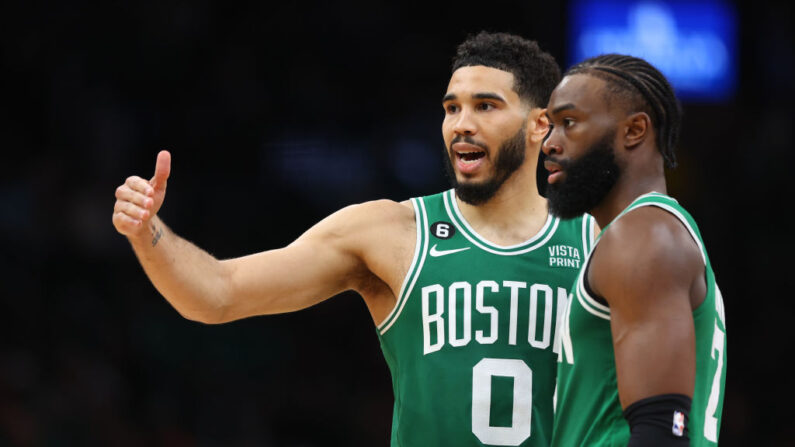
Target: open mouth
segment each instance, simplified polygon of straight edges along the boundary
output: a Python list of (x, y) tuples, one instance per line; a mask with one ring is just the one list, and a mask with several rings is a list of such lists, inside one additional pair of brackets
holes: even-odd
[(483, 151), (459, 152), (457, 150), (456, 154), (458, 158), (462, 161), (466, 163), (471, 163), (476, 161), (482, 158), (486, 155)]
[(451, 148), (454, 154), (456, 164), (458, 173), (467, 176), (474, 175), (482, 169), (483, 164), (487, 160), (488, 150), (487, 148), (473, 142), (465, 141), (458, 141), (453, 143)]

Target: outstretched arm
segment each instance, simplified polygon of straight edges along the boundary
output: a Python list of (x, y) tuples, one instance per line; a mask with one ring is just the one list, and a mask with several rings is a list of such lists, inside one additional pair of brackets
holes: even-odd
[(381, 219), (383, 204), (372, 203), (347, 207), (321, 221), (287, 247), (221, 261), (172, 232), (156, 215), (162, 205), (170, 169), (170, 154), (163, 150), (158, 156), (154, 177), (148, 181), (138, 177), (131, 177), (117, 189), (113, 220), (117, 230), (128, 238), (147, 275), (163, 296), (186, 318), (207, 323), (220, 323), (255, 315), (288, 312), (308, 307), (354, 286), (364, 276), (371, 275), (366, 262), (365, 248), (379, 225), (373, 225), (373, 219)]

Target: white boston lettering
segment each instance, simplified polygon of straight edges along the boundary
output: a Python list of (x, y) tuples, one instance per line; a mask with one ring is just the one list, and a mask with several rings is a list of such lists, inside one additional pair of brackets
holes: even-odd
[(564, 363), (573, 364), (574, 357), (573, 354), (573, 349), (571, 337), (569, 329), (569, 321), (572, 303), (575, 297), (570, 296), (566, 307), (566, 311), (563, 316), (562, 321), (559, 323), (561, 332), (561, 342), (562, 348), (559, 353), (558, 360), (559, 363)]
[(527, 284), (525, 282), (511, 281), (504, 281), (503, 285), (511, 289), (509, 331), (509, 345), (516, 345), (518, 309), (518, 297), (520, 288), (526, 288)]
[[(456, 347), (465, 346), (471, 339), (471, 287), (469, 283), (461, 281), (452, 284), (449, 288), (449, 312), (448, 310), (449, 320), (448, 324), (449, 332), (449, 344)], [(458, 295), (457, 291), (461, 292), (463, 303), (461, 307), (463, 314), (463, 333), (461, 337), (458, 337), (457, 330), (457, 301)]]
[[(424, 355), (440, 350), (444, 344), (444, 320), (442, 316), (444, 309), (444, 290), (441, 285), (436, 284), (422, 288), (422, 308), (424, 351)], [(429, 305), (430, 295), (433, 293), (436, 296), (435, 311), (434, 315), (430, 313)], [(431, 325), (435, 325), (436, 331), (436, 342), (431, 343)]]
[(555, 328), (555, 333), (553, 343), (553, 353), (559, 354), (561, 351), (562, 336), (564, 323), (568, 306), (568, 292), (563, 288), (558, 288), (556, 308), (557, 312)]
[[(474, 286), (466, 281), (456, 281), (446, 288), (438, 283), (421, 288), (421, 304), (423, 335), (423, 351), (425, 355), (441, 350), (446, 346), (456, 348), (463, 347), (472, 342), (474, 329), (474, 340), (479, 344), (494, 344), (507, 335), (503, 342), (509, 345), (518, 345), (518, 331), (527, 331), (527, 344), (538, 349), (552, 349), (556, 353), (561, 352), (561, 345), (567, 345), (570, 352), (571, 341), (566, 342), (564, 315), (567, 304), (567, 294), (565, 288), (557, 287), (557, 294), (551, 286), (544, 284), (530, 284), (519, 281), (503, 281), (501, 285), (494, 280), (482, 280)], [(507, 323), (507, 330), (500, 328), (499, 312), (503, 312), (503, 324)], [(521, 318), (519, 314), (520, 304), (523, 310)]]
[(484, 336), (484, 330), (477, 330), (475, 335), (477, 343), (484, 344), (492, 344), (497, 341), (498, 333), (498, 310), (494, 307), (484, 305), (484, 292), (486, 288), (490, 289), (492, 293), (496, 293), (499, 289), (499, 285), (494, 281), (488, 280), (478, 282), (476, 289), (476, 310), (482, 314), (490, 314), (490, 331), (488, 336)]
[[(530, 296), (530, 312), (528, 338), (529, 343), (535, 348), (546, 349), (550, 344), (551, 330), (552, 304), (552, 298), (553, 292), (550, 286), (543, 284), (535, 284), (531, 287)], [(539, 293), (543, 293), (544, 319), (544, 323), (542, 329), (542, 336), (541, 340), (537, 340), (537, 327), (536, 329), (539, 301)]]

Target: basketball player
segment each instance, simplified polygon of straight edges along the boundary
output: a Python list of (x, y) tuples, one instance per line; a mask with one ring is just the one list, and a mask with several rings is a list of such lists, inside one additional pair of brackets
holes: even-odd
[(221, 323), (257, 315), (288, 312), (306, 308), (349, 289), (361, 294), (376, 325), (382, 349), (392, 374), (395, 400), (391, 443), (395, 446), (466, 445), (546, 446), (551, 438), (559, 321), (571, 286), (592, 239), (594, 218), (580, 216), (566, 221), (548, 214), (547, 204), (536, 188), (536, 171), (541, 142), (549, 130), (543, 107), (561, 74), (553, 58), (534, 43), (513, 35), (481, 33), (458, 46), (451, 78), (442, 102), (445, 113), (442, 129), (453, 190), (402, 202), (381, 200), (349, 206), (322, 220), (286, 247), (229, 260), (218, 260), (172, 232), (156, 215), (163, 202), (170, 170), (170, 153), (160, 152), (151, 181), (132, 176), (117, 190), (113, 221), (118, 231), (128, 237), (149, 278), (168, 301), (186, 318), (206, 323)]
[(674, 148), (679, 134), (681, 114), (673, 89), (663, 75), (643, 59), (619, 55), (606, 55), (589, 59), (571, 68), (552, 94), (547, 110), (553, 128), (543, 148), (549, 183), (548, 194), (550, 211), (564, 218), (591, 212), (602, 230), (576, 282), (564, 321), (553, 445), (646, 446), (705, 446), (717, 444), (723, 403), (726, 365), (726, 334), (723, 301), (697, 225), (689, 213), (667, 194), (664, 167), (675, 166)]

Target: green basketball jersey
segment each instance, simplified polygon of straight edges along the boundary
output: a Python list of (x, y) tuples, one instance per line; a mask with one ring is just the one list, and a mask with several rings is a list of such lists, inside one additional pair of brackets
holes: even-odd
[[(610, 324), (610, 308), (589, 294), (584, 286), (584, 274), (587, 268), (583, 268), (572, 290), (568, 308), (562, 324), (562, 347), (559, 358), (557, 404), (553, 440), (555, 446), (626, 446), (629, 438), (629, 426), (624, 418), (618, 395), (615, 361)], [(726, 367), (726, 333), (723, 301), (698, 228), (691, 215), (672, 198), (656, 192), (640, 196), (612, 221), (614, 222), (628, 212), (641, 206), (656, 206), (669, 212), (683, 223), (700, 248), (705, 265), (707, 292), (705, 300), (693, 311), (696, 351), (696, 379), (688, 426), (691, 447), (717, 445), (723, 404)], [(585, 266), (591, 260), (587, 256)]]
[(480, 237), (464, 219), (457, 206), (453, 189), (433, 196), (412, 199), (417, 225), (417, 237), (414, 257), (393, 311), (378, 327), (380, 343), (391, 373), (395, 398), (391, 446), (548, 446), (551, 439), (557, 352), (559, 348), (558, 322), (565, 308), (569, 290), (592, 241), (594, 220), (591, 216), (565, 221), (550, 216), (538, 234), (524, 243), (506, 247), (496, 245)]

